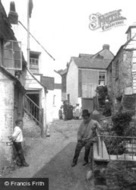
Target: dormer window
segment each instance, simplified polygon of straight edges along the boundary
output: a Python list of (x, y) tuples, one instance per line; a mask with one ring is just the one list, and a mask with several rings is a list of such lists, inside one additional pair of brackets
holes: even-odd
[[(136, 25), (131, 25), (133, 26), (129, 26), (128, 30), (126, 32), (127, 36), (127, 40), (129, 40), (135, 36), (136, 32)], [(134, 40), (134, 39), (133, 38), (133, 40)]]

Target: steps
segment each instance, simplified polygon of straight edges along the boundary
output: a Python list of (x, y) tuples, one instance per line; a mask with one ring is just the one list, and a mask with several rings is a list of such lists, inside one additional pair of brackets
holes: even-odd
[(44, 137), (44, 131), (43, 127), (44, 129), (43, 122), (44, 118), (43, 117), (43, 108), (41, 108), (30, 98), (26, 95), (24, 97), (24, 110), (27, 115), (28, 117), (29, 115), (29, 119), (34, 120), (32, 121), (36, 122), (37, 126), (38, 124), (41, 130), (41, 137)]
[(35, 121), (29, 117), (27, 113), (25, 113), (24, 116), (23, 120), (24, 124), (23, 130), (24, 138), (27, 137), (33, 138), (37, 138), (41, 136), (41, 130), (39, 126), (40, 125), (37, 125)]

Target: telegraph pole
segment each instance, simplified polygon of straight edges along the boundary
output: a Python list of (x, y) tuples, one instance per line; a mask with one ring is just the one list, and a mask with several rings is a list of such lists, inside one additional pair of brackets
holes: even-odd
[(27, 0), (27, 67), (29, 70), (30, 66), (30, 33), (29, 35), (30, 28), (29, 15), (30, 14), (29, 11), (30, 11), (29, 8), (29, 0)]

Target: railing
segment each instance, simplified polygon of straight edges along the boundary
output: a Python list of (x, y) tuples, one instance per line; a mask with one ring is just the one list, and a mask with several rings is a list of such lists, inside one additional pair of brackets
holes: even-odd
[(132, 161), (136, 161), (136, 137), (124, 136), (116, 136), (102, 135), (98, 135), (98, 140), (94, 147), (94, 159), (99, 160), (117, 160)]
[(42, 109), (33, 101), (26, 95), (24, 97), (24, 109), (27, 114), (40, 126), (40, 127), (42, 131), (43, 125), (43, 109)]

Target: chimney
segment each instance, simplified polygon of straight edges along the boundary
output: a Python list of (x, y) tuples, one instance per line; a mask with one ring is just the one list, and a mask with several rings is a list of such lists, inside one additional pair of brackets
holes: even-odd
[(13, 24), (18, 24), (18, 15), (16, 11), (15, 4), (14, 0), (13, 2), (12, 0), (10, 3), (10, 11), (8, 17), (10, 23)]
[(103, 46), (103, 50), (107, 49), (108, 51), (110, 48), (111, 47), (107, 44), (104, 44)]

